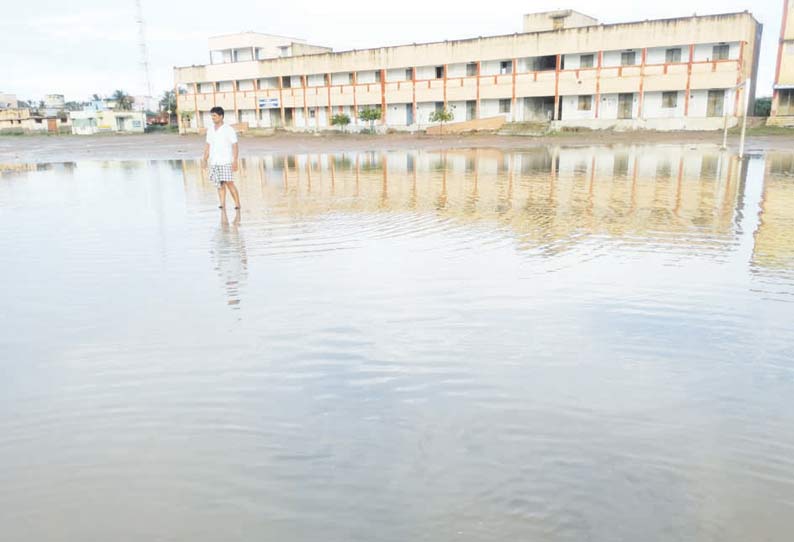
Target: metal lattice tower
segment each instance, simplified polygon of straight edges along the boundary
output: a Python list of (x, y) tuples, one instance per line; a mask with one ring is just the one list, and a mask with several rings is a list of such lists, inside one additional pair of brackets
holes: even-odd
[(143, 71), (145, 86), (146, 98), (151, 98), (152, 94), (148, 55), (148, 51), (145, 34), (145, 26), (141, 4), (141, 0), (135, 0), (136, 12), (136, 22), (138, 29), (138, 34), (140, 58), (140, 64)]

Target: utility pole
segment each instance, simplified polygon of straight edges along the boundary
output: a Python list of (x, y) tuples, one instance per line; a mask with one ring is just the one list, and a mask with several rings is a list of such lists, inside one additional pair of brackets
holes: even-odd
[(142, 9), (141, 0), (135, 0), (136, 14), (136, 22), (138, 30), (139, 49), (140, 57), (140, 63), (144, 76), (145, 90), (146, 94), (144, 98), (151, 99), (152, 95), (149, 66), (148, 51), (145, 35), (145, 26)]

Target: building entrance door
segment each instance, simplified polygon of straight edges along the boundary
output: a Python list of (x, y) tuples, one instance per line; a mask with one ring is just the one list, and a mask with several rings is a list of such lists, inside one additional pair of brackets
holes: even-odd
[(631, 119), (633, 110), (633, 93), (619, 93), (618, 112), (618, 119)]
[(724, 90), (708, 90), (707, 113), (707, 117), (719, 117), (723, 116), (724, 106)]
[(409, 126), (413, 125), (414, 123), (413, 105), (414, 104), (410, 103), (406, 105), (406, 125)]

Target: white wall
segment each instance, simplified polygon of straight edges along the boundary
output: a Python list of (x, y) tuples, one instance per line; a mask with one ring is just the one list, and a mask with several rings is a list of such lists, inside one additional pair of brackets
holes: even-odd
[[(690, 92), (689, 117), (706, 117), (707, 113), (708, 97), (708, 90), (694, 90)], [(723, 105), (723, 113), (727, 113), (729, 116), (733, 116), (735, 102), (733, 90), (726, 90)]]
[(670, 108), (662, 107), (663, 101), (663, 92), (647, 92), (644, 94), (643, 113), (643, 118), (666, 118), (683, 117), (685, 109), (685, 91), (677, 91), (677, 104), (675, 108)]
[(447, 77), (466, 77), (466, 63), (457, 63), (455, 64), (449, 64), (447, 68)]
[(307, 86), (325, 86), (326, 81), (325, 80), (325, 74), (312, 74), (307, 77)]
[(454, 117), (450, 122), (462, 122), (466, 120), (466, 101), (447, 101), (447, 108), (453, 113)]
[(566, 120), (577, 119), (595, 119), (595, 106), (596, 102), (594, 94), (591, 100), (591, 106), (590, 110), (578, 110), (579, 96), (565, 96), (561, 97), (562, 103), (562, 119)]
[(294, 76), (290, 76), (290, 83), (292, 88), (300, 88), (302, 87), (302, 83), (301, 76), (292, 75)]
[(213, 91), (213, 83), (200, 83), (199, 86), (199, 93), (212, 93)]
[(435, 66), (420, 66), (416, 68), (416, 78), (419, 80), (435, 79), (436, 77)]
[(253, 91), (254, 89), (254, 80), (243, 80), (239, 81), (239, 87), (238, 87), (240, 91)]
[(495, 117), (500, 115), (504, 116), (509, 119), (509, 115), (504, 113), (499, 112), (499, 99), (482, 99), (480, 105), (480, 118), (484, 118)]
[(257, 127), (256, 110), (247, 110), (243, 109), (239, 111), (239, 122), (246, 123), (246, 121), (249, 125), (249, 127)]
[(398, 69), (387, 70), (386, 77), (386, 81), (403, 81), (410, 80), (410, 78), (406, 77), (406, 73), (409, 68), (402, 68)]
[(689, 45), (679, 45), (677, 46), (650, 48), (647, 51), (646, 64), (664, 64), (666, 61), (666, 53), (667, 49), (681, 49), (681, 55), (680, 62), (684, 63), (688, 62), (689, 50)]
[(412, 107), (412, 104), (399, 103), (397, 104), (389, 104), (387, 107), (387, 121), (388, 125), (399, 126), (405, 126), (407, 123), (407, 107)]
[(485, 61), (481, 62), (481, 75), (496, 75), (500, 74), (500, 65), (501, 61)]
[(351, 80), (352, 80), (350, 72), (342, 72), (336, 73), (331, 74), (331, 81), (332, 85), (345, 85), (350, 84)]
[(417, 102), (416, 124), (425, 125), (431, 124), (429, 120), (429, 116), (435, 111), (435, 102)]
[(618, 103), (618, 94), (603, 94), (600, 96), (599, 111), (599, 119), (617, 119)]
[[(621, 66), (621, 62), (622, 52), (635, 51), (635, 65), (641, 65), (641, 59), (642, 49), (625, 49), (627, 50), (609, 51), (603, 51), (603, 62), (602, 66), (610, 67)], [(594, 58), (594, 65), (597, 65), (597, 59)]]
[(260, 109), (259, 113), (261, 117), (258, 119), (257, 126), (265, 128), (272, 126), (271, 119), (271, 109)]
[(232, 81), (222, 81), (218, 83), (218, 92), (231, 92), (234, 90), (233, 83)]
[(262, 89), (278, 88), (278, 79), (274, 77), (266, 78), (259, 79), (259, 88)]
[[(576, 53), (578, 54), (573, 54), (563, 55), (563, 65), (565, 70), (574, 70), (580, 68), (580, 61), (582, 54)], [(592, 68), (596, 68), (598, 64), (598, 55), (597, 51), (592, 53), (584, 53), (584, 55), (588, 54), (592, 54), (593, 58), (593, 63)], [(620, 62), (620, 56), (618, 54), (617, 59), (618, 65)], [(639, 56), (638, 61), (639, 63)]]
[(238, 62), (249, 61), (253, 60), (252, 48), (247, 48), (236, 49), (237, 57), (236, 61)]
[(377, 82), (376, 77), (376, 71), (359, 71), (356, 76), (356, 80), (358, 84), (362, 84), (375, 83)]
[[(713, 52), (713, 48), (716, 43), (710, 44), (699, 44), (695, 45), (694, 56), (694, 61), (707, 61), (712, 60)], [(729, 51), (729, 59), (738, 59), (739, 53), (739, 43), (729, 43), (730, 50)], [(687, 59), (688, 61), (688, 47), (687, 49)]]

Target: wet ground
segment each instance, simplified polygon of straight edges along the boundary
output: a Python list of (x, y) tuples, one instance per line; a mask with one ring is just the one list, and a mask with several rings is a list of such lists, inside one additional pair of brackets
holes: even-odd
[[(0, 429), (0, 539), (55, 541), (379, 540), (708, 541), (790, 541), (794, 518), (794, 153), (758, 152), (746, 160), (703, 146), (610, 146), (368, 151), (247, 153), (238, 178), (244, 209), (219, 211), (215, 189), (195, 160), (72, 160), (61, 163), (4, 163), (0, 176)], [(200, 141), (176, 139), (188, 156)], [(40, 156), (62, 156), (51, 147)]]

